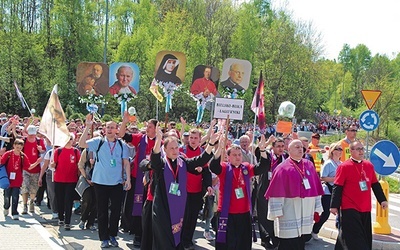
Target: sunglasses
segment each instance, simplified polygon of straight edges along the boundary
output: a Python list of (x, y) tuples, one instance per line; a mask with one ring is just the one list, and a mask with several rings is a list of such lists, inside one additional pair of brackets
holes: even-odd
[(352, 130), (348, 130), (346, 131), (352, 132), (356, 132), (358, 131), (353, 129)]
[(333, 150), (342, 151), (344, 150), (341, 148), (336, 148)]
[(364, 151), (364, 147), (360, 147), (356, 148), (351, 149), (353, 150), (360, 151)]

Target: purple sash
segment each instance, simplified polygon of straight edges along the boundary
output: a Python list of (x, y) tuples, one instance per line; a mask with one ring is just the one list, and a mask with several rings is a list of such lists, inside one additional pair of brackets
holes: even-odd
[(142, 160), (145, 159), (146, 155), (146, 151), (147, 145), (146, 139), (147, 135), (143, 135), (140, 141), (139, 147), (139, 151), (137, 165), (137, 169), (135, 185), (134, 192), (133, 204), (132, 215), (135, 216), (142, 216), (143, 198), (143, 189), (144, 189), (142, 181), (144, 175), (141, 169), (139, 169), (139, 165)]
[(176, 247), (180, 243), (181, 239), (181, 233), (184, 214), (187, 196), (186, 183), (187, 185), (187, 171), (185, 162), (181, 158), (177, 157), (177, 169), (179, 169), (176, 182), (179, 183), (179, 187), (180, 195), (170, 194), (169, 191), (171, 183), (175, 182), (175, 178), (171, 169), (172, 169), (166, 156), (164, 156), (165, 165), (164, 170), (164, 177), (167, 197), (168, 201), (171, 223), (171, 231), (173, 235)]
[[(222, 243), (226, 243), (226, 233), (228, 222), (228, 218), (230, 203), (232, 187), (233, 173), (233, 169), (230, 163), (228, 163), (227, 168), (228, 168), (226, 173), (224, 186), (223, 193), (222, 210), (218, 222), (217, 238), (217, 242)], [(245, 184), (246, 186), (246, 190), (249, 201), (251, 200), (250, 185), (249, 170), (245, 165), (241, 164), (241, 171), (244, 177)], [(250, 214), (252, 210), (252, 205), (250, 201), (250, 208)]]

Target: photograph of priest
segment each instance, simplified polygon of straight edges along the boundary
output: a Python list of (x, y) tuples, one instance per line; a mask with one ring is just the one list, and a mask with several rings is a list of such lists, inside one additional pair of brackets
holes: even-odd
[[(217, 95), (217, 89), (215, 84), (211, 78), (211, 76), (212, 68), (207, 66), (206, 67), (202, 66), (204, 67), (203, 76), (194, 80), (191, 86), (190, 91), (193, 95), (197, 95), (198, 94), (203, 93), (207, 90), (215, 96)], [(195, 70), (199, 67), (202, 65), (199, 65), (199, 66), (195, 68)]]
[(268, 199), (268, 220), (274, 220), (277, 225), (275, 228), (275, 235), (280, 239), (278, 250), (304, 250), (305, 244), (305, 238), (301, 236), (311, 234), (313, 224), (314, 212), (321, 213), (323, 210), (320, 197), (324, 194), (320, 179), (313, 164), (309, 160), (302, 158), (303, 154), (303, 146), (301, 141), (296, 139), (290, 142), (288, 150), (289, 158), (275, 168), (272, 174), (272, 178), (264, 198)]
[(221, 86), (229, 88), (232, 89), (236, 89), (240, 91), (247, 89), (242, 85), (241, 85), (245, 74), (245, 70), (243, 65), (239, 63), (236, 62), (231, 64), (229, 68), (228, 75), (229, 76), (227, 80), (221, 82)]

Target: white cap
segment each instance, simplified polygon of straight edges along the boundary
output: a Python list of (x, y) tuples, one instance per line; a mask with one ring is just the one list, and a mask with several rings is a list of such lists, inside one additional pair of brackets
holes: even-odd
[(27, 131), (28, 135), (36, 135), (37, 133), (37, 127), (33, 125), (30, 125), (27, 127)]

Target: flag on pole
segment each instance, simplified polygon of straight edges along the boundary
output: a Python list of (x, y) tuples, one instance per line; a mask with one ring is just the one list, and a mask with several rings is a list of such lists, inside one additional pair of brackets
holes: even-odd
[(14, 81), (14, 86), (16, 89), (16, 93), (18, 97), (21, 102), (22, 106), (25, 110), (26, 107), (25, 102), (25, 100), (22, 94), (17, 85), (16, 81)]
[(262, 70), (260, 73), (259, 83), (255, 92), (251, 106), (251, 110), (254, 112), (257, 117), (260, 130), (264, 130), (266, 127), (265, 119), (264, 102), (264, 83), (262, 74)]
[(53, 146), (64, 146), (69, 141), (70, 135), (68, 129), (66, 125), (66, 118), (58, 97), (57, 90), (57, 85), (55, 85), (53, 89), (47, 104), (41, 120), (39, 128), (39, 132), (44, 135), (49, 139)]
[(158, 87), (158, 85), (156, 79), (154, 78), (149, 89), (151, 93), (155, 96), (158, 101), (161, 102), (163, 101), (163, 95), (159, 92)]

